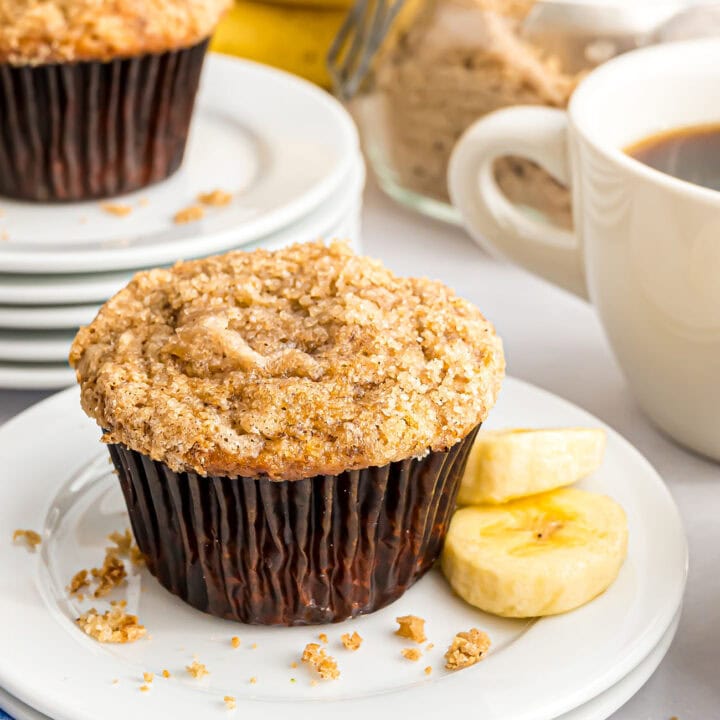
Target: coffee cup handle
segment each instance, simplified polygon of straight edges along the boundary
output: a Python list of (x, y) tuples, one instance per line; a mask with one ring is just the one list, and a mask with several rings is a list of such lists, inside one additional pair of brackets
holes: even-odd
[(511, 155), (525, 157), (537, 163), (563, 184), (570, 186), (567, 134), (568, 123), (566, 113), (558, 109), (528, 106), (518, 106), (491, 113), (473, 124), (459, 140), (451, 156), (448, 172), (449, 193), (453, 203), (462, 215), (463, 221), (473, 238), (492, 253), (505, 257), (537, 275), (583, 298), (588, 298), (580, 245), (576, 234), (523, 212), (511, 203), (496, 184), (493, 166), (498, 158)]

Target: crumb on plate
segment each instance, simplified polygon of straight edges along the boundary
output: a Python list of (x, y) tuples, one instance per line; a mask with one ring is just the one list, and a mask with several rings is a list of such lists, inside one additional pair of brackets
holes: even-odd
[(13, 532), (12, 540), (14, 544), (19, 544), (23, 543), (30, 551), (35, 552), (37, 547), (41, 544), (42, 540), (40, 534), (32, 530), (26, 529), (18, 529)]
[(132, 207), (126, 204), (114, 203), (109, 203), (101, 203), (100, 208), (105, 212), (116, 216), (121, 217), (129, 215), (132, 211)]
[(99, 568), (91, 568), (91, 574), (96, 582), (96, 587), (93, 594), (96, 599), (105, 596), (115, 588), (124, 584), (127, 573), (123, 562), (117, 556), (113, 550), (107, 550), (103, 565)]
[(456, 670), (465, 668), (473, 665), (483, 659), (490, 647), (491, 643), (487, 634), (473, 627), (470, 631), (457, 633), (444, 656), (446, 661), (445, 667), (449, 670)]
[(398, 636), (412, 640), (417, 643), (421, 643), (427, 640), (425, 633), (425, 619), (412, 615), (398, 616), (396, 620), (399, 626), (395, 633)]
[(415, 648), (405, 648), (401, 650), (402, 656), (407, 659), (411, 661), (418, 661), (422, 657), (422, 653), (419, 649)]
[(230, 641), (232, 648), (236, 649), (240, 646), (241, 642), (240, 638), (237, 636), (233, 636)]
[(72, 578), (69, 585), (67, 586), (67, 590), (70, 595), (79, 595), (78, 599), (82, 599), (82, 596), (80, 596), (79, 591), (84, 588), (89, 586), (88, 572), (86, 569), (82, 569), (75, 574)]
[(251, 677), (249, 681), (251, 685), (252, 684), (256, 684), (257, 683), (257, 679), (254, 675), (253, 677)]
[(183, 224), (197, 221), (203, 218), (205, 214), (205, 211), (203, 207), (199, 205), (191, 205), (176, 212), (173, 218), (174, 223), (179, 224)]
[(429, 651), (433, 649), (434, 647), (434, 643), (430, 643), (425, 647), (426, 651)]
[(328, 642), (328, 637), (326, 633), (319, 633), (318, 638), (322, 643), (327, 644)]
[(254, 650), (255, 648), (256, 650), (258, 646), (257, 643), (252, 643), (250, 647)]
[(424, 672), (426, 675), (430, 675), (432, 672), (432, 667), (430, 666), (428, 666), (424, 668)]
[(114, 554), (121, 557), (128, 557), (134, 565), (139, 565), (144, 563), (144, 558), (138, 546), (133, 541), (133, 537), (130, 529), (127, 527), (123, 533), (116, 531), (108, 535), (107, 539), (111, 541), (115, 547), (107, 548), (106, 552)]
[(210, 674), (205, 665), (197, 660), (195, 659), (191, 664), (186, 666), (187, 672), (194, 678), (199, 679)]
[(150, 684), (153, 682), (154, 678), (154, 673), (150, 672), (144, 672), (143, 675), (143, 679), (146, 683)]
[(76, 624), (89, 636), (102, 643), (131, 643), (146, 635), (146, 628), (138, 622), (137, 616), (125, 612), (126, 602), (111, 602), (111, 609), (101, 614), (93, 608), (84, 613), (76, 620)]
[(232, 199), (232, 193), (218, 189), (211, 190), (213, 191), (198, 194), (197, 199), (200, 203), (210, 206), (224, 206), (230, 203)]
[(352, 634), (346, 633), (341, 636), (341, 641), (344, 647), (349, 650), (354, 651), (358, 650), (363, 642), (363, 639), (355, 630)]
[(299, 666), (298, 665), (297, 662), (293, 661), (290, 665), (290, 668), (295, 669)]
[(323, 680), (336, 679), (340, 674), (336, 660), (331, 656), (326, 653), (325, 649), (316, 643), (308, 643), (303, 652), (301, 660), (305, 663), (314, 668)]
[(141, 692), (148, 692), (150, 689), (149, 685), (144, 684), (139, 687)]
[(171, 673), (166, 669), (164, 669), (161, 674), (163, 678), (167, 679), (171, 677)]
[(233, 696), (228, 695), (224, 696), (223, 700), (227, 709), (235, 709), (236, 707), (236, 698)]

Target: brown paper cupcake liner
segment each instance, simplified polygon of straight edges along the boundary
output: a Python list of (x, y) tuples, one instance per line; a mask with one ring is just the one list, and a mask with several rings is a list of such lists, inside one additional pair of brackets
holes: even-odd
[(203, 477), (192, 473), (175, 473), (163, 464), (120, 445), (108, 446), (120, 479), (136, 541), (146, 557), (148, 567), (164, 587), (194, 607), (213, 615), (253, 624), (290, 626), (336, 622), (380, 609), (398, 598), (431, 567), (440, 553), (454, 507), (459, 484), (477, 429), (446, 452), (431, 452), (424, 457), (336, 475), (278, 482), (260, 478)]
[(12, 198), (36, 201), (72, 201), (113, 196), (129, 192), (166, 178), (176, 171), (182, 162), (190, 120), (208, 39), (189, 48), (104, 62), (87, 61), (29, 66), (0, 65), (0, 194)]

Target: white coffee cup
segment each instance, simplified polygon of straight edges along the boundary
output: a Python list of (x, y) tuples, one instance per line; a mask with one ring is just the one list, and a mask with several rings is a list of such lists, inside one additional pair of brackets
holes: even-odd
[[(580, 83), (566, 111), (542, 107), (515, 107), (490, 114), (474, 124), (458, 142), (451, 159), (448, 176), (450, 195), (471, 234), (481, 245), (595, 304), (616, 356), (641, 406), (658, 427), (688, 447), (720, 461), (720, 193), (658, 172), (625, 154), (626, 146), (664, 130), (720, 121), (720, 39), (661, 44), (625, 54), (597, 68)], [(497, 187), (492, 168), (495, 158), (508, 155), (528, 157), (571, 188), (576, 232), (562, 230), (513, 206)]]

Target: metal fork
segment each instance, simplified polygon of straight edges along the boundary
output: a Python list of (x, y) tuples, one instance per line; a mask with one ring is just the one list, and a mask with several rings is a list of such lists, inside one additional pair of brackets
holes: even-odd
[(405, 0), (357, 0), (347, 16), (332, 44), (326, 60), (336, 94), (343, 100), (351, 98), (358, 89), (369, 68), (373, 58)]

